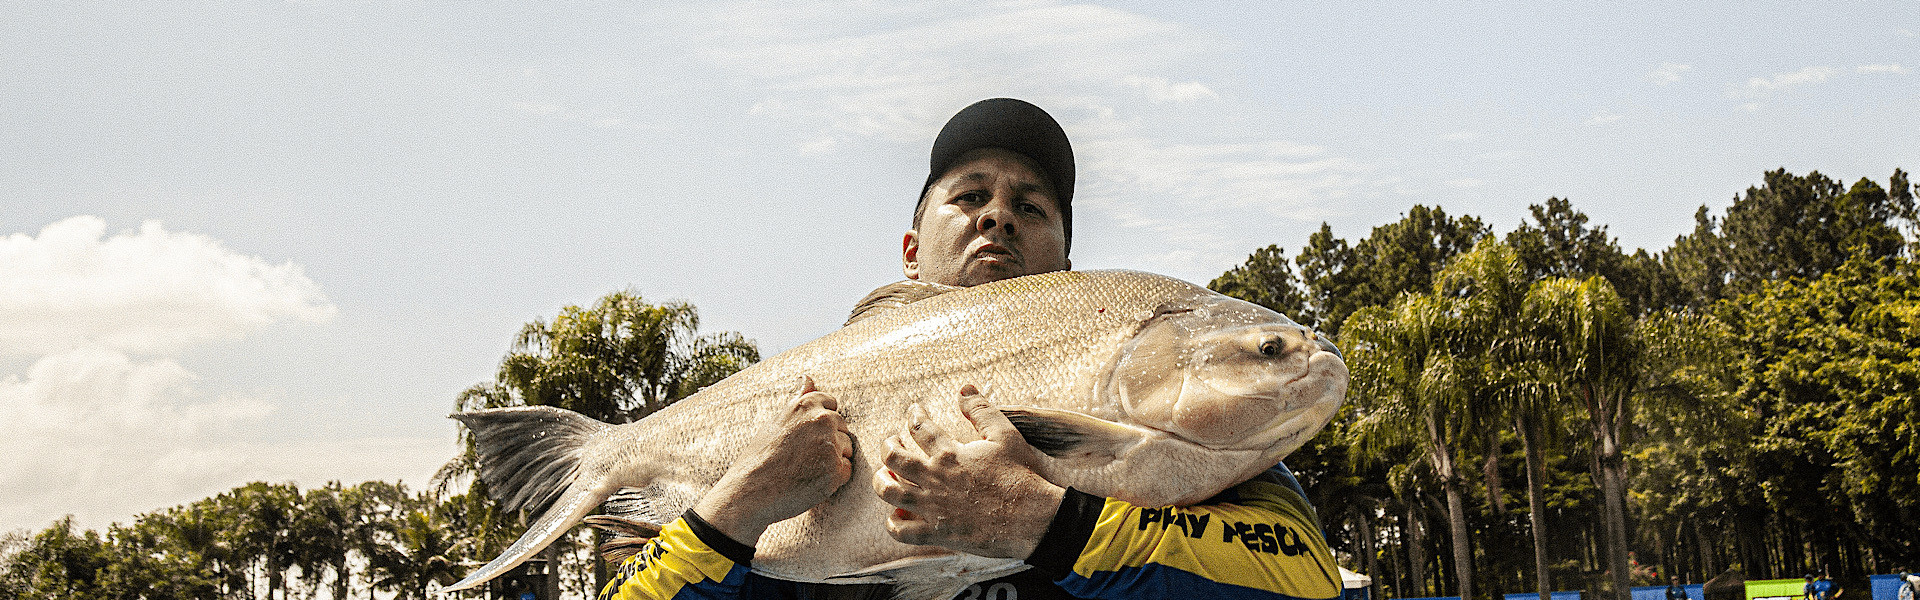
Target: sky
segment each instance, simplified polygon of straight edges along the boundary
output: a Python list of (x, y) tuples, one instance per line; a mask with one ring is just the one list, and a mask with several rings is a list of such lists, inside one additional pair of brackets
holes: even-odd
[(621, 289), (698, 306), (704, 332), (739, 331), (771, 355), (832, 331), (865, 292), (900, 278), (898, 252), (935, 132), (954, 111), (982, 98), (1012, 96), (1039, 104), (1063, 123), (1077, 154), (1074, 267), (1142, 269), (1204, 283), (1270, 243), (1294, 252), (1324, 223), (1350, 241), (1422, 204), (1480, 217), (1504, 233), (1549, 197), (1567, 198), (1627, 247), (1659, 251), (1691, 229), (1697, 208), (1722, 209), (1770, 169), (1881, 181), (1920, 159), (1920, 3), (1646, 2), (1303, 3), (817, 2), (367, 2), (73, 3), (0, 1), (0, 430), (0, 531), (39, 530), (64, 514), (93, 529), (254, 482), (402, 481), (417, 489), (457, 450), (450, 409), (462, 388), (488, 381), (521, 325)]

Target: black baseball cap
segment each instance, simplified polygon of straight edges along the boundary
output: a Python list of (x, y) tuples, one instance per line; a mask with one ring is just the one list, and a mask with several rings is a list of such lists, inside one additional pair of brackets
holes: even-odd
[[(1063, 129), (1047, 112), (1028, 102), (1010, 98), (992, 98), (969, 105), (951, 117), (936, 138), (931, 151), (929, 174), (916, 203), (923, 202), (929, 189), (961, 155), (978, 148), (999, 147), (1024, 155), (1034, 161), (1052, 181), (1061, 216), (1066, 243), (1071, 247), (1071, 202), (1075, 180), (1075, 164), (1071, 145)], [(917, 203), (915, 214), (919, 214), (920, 207)]]

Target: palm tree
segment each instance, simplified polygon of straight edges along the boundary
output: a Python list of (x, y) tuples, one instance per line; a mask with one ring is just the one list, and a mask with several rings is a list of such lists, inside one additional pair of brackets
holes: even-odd
[(352, 549), (351, 539), (346, 533), (354, 527), (353, 515), (346, 501), (345, 491), (339, 482), (335, 481), (320, 487), (308, 490), (302, 501), (302, 509), (293, 521), (291, 535), (295, 547), (293, 565), (301, 568), (301, 580), (310, 591), (320, 586), (323, 573), (333, 573), (332, 598), (345, 599), (351, 579), (349, 559)]
[(395, 544), (378, 546), (368, 559), (374, 588), (397, 592), (402, 599), (430, 600), (430, 585), (434, 583), (445, 585), (457, 581), (461, 568), (450, 555), (454, 548), (454, 534), (435, 509), (429, 506), (409, 510), (399, 522), (390, 525)]
[(1549, 354), (1562, 389), (1583, 407), (1593, 446), (1591, 470), (1602, 495), (1602, 519), (1609, 545), (1606, 560), (1617, 600), (1630, 599), (1627, 531), (1625, 521), (1625, 485), (1623, 435), (1632, 414), (1629, 402), (1633, 394), (1640, 346), (1634, 335), (1634, 320), (1611, 284), (1598, 276), (1581, 280), (1561, 278), (1540, 282), (1529, 295), (1526, 318), (1540, 325), (1542, 332), (1560, 341)]
[[(1436, 295), (1456, 299), (1470, 356), (1462, 357), (1476, 361), (1474, 372), (1483, 430), (1494, 436), (1499, 424), (1511, 422), (1519, 433), (1526, 458), (1528, 497), (1536, 575), (1536, 590), (1542, 600), (1549, 600), (1552, 588), (1548, 563), (1543, 447), (1548, 430), (1544, 424), (1557, 422), (1552, 370), (1543, 350), (1557, 341), (1526, 317), (1531, 285), (1522, 260), (1509, 245), (1489, 237), (1440, 272), (1435, 284)], [(1497, 448), (1489, 447), (1488, 489), (1498, 507)]]
[(1379, 448), (1405, 444), (1421, 449), (1444, 491), (1458, 595), (1471, 598), (1472, 557), (1462, 494), (1463, 480), (1456, 466), (1453, 446), (1469, 434), (1474, 407), (1467, 399), (1464, 379), (1472, 375), (1463, 372), (1471, 366), (1461, 360), (1460, 316), (1453, 302), (1430, 295), (1403, 294), (1389, 307), (1370, 307), (1355, 313), (1346, 326), (1343, 340), (1352, 343), (1356, 396), (1365, 403), (1364, 416), (1355, 423), (1356, 439), (1362, 447)]

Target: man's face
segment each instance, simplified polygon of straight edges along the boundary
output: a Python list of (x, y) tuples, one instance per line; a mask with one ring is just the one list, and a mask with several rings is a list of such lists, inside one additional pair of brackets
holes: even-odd
[(962, 155), (929, 189), (918, 228), (907, 232), (903, 240), (903, 271), (908, 278), (947, 285), (970, 286), (1019, 276), (1068, 269), (1063, 223), (1051, 183), (1028, 157), (1000, 148), (981, 148)]

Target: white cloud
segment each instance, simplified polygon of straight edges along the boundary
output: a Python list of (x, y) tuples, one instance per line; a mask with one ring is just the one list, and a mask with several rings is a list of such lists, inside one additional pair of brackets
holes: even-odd
[(296, 481), (307, 487), (342, 478), (341, 473), (422, 483), (436, 465), (455, 452), (451, 440), (312, 440), (290, 443), (244, 441), (237, 430), (271, 412), (274, 405), (261, 399), (240, 397), (205, 398), (193, 387), (197, 377), (170, 359), (136, 360), (119, 351), (95, 347), (70, 350), (40, 358), (22, 375), (0, 376), (0, 414), (9, 415), (8, 435), (0, 436), (0, 454), (30, 459), (0, 461), (0, 530), (39, 529), (63, 515), (74, 514), (82, 527), (95, 528), (130, 519), (133, 515), (208, 497), (249, 481)]
[[(98, 527), (142, 512), (200, 498), (255, 479), (282, 480), (344, 472), (337, 465), (373, 458), (348, 439), (323, 452), (288, 453), (282, 445), (242, 441), (241, 429), (275, 410), (266, 399), (231, 395), (210, 397), (195, 387), (200, 378), (172, 357), (196, 344), (237, 338), (277, 322), (326, 322), (337, 312), (299, 267), (237, 253), (202, 235), (166, 231), (158, 222), (147, 222), (137, 230), (106, 236), (104, 220), (83, 215), (48, 225), (36, 235), (14, 234), (0, 239), (0, 349), (31, 362), (22, 373), (0, 373), (0, 415), (7, 415), (7, 434), (0, 437), (0, 455), (31, 458), (0, 462), (0, 529), (37, 529), (63, 514), (75, 514), (84, 527)], [(411, 468), (422, 455), (376, 458)], [(451, 453), (442, 451), (426, 455), (440, 460)]]
[[(1309, 221), (1343, 213), (1343, 205), (1367, 194), (1388, 194), (1391, 186), (1368, 166), (1317, 147), (1270, 135), (1265, 113), (1240, 108), (1205, 81), (1220, 74), (1225, 48), (1207, 35), (1174, 23), (1102, 6), (1030, 2), (994, 5), (958, 3), (934, 9), (885, 5), (893, 21), (910, 25), (883, 29), (818, 26), (813, 9), (756, 5), (747, 10), (722, 10), (712, 21), (743, 30), (724, 33), (727, 39), (778, 40), (755, 46), (729, 46), (701, 56), (763, 94), (747, 110), (751, 117), (819, 127), (819, 136), (793, 139), (797, 153), (832, 151), (837, 141), (871, 137), (913, 146), (924, 146), (953, 112), (969, 102), (994, 96), (1022, 97), (1046, 108), (1069, 132), (1079, 162), (1076, 214), (1097, 214), (1166, 250), (1130, 248), (1127, 266), (1181, 273), (1215, 272), (1245, 256), (1246, 232), (1220, 232), (1217, 223), (1272, 219)], [(1177, 143), (1153, 126), (1194, 117), (1186, 105), (1206, 101), (1211, 114), (1197, 126), (1173, 128)]]
[(1837, 70), (1830, 67), (1818, 66), (1816, 67), (1807, 67), (1795, 72), (1777, 74), (1770, 78), (1751, 77), (1744, 87), (1745, 94), (1750, 97), (1762, 97), (1772, 91), (1784, 91), (1810, 84), (1823, 82), (1837, 74)]
[(1679, 81), (1683, 73), (1691, 69), (1690, 65), (1666, 62), (1649, 74), (1649, 79), (1660, 85), (1664, 85)]
[(1123, 84), (1143, 91), (1152, 102), (1159, 103), (1171, 102), (1178, 103), (1187, 103), (1205, 99), (1218, 99), (1219, 95), (1199, 82), (1171, 83), (1167, 78), (1134, 76), (1130, 75), (1122, 80)]
[(234, 339), (280, 320), (326, 323), (336, 311), (297, 264), (273, 265), (259, 258), (235, 253), (204, 236), (166, 231), (158, 222), (145, 222), (138, 231), (103, 237), (106, 223), (97, 217), (78, 216), (48, 225), (37, 236), (14, 234), (0, 239), (0, 352), (18, 355), (40, 355), (83, 346), (98, 346), (141, 353), (172, 352), (204, 341)]
[(1595, 112), (1591, 117), (1584, 121), (1585, 124), (1594, 125), (1602, 125), (1616, 122), (1623, 118), (1623, 116), (1606, 110), (1601, 110)]
[(1470, 141), (1478, 138), (1478, 134), (1475, 132), (1463, 130), (1444, 135), (1443, 139), (1450, 141)]
[[(701, 55), (714, 65), (745, 76), (766, 95), (754, 104), (750, 114), (802, 123), (823, 123), (831, 132), (920, 144), (931, 138), (947, 117), (967, 101), (996, 96), (1015, 96), (1044, 103), (1050, 110), (1069, 107), (1088, 109), (1115, 104), (1097, 94), (1142, 73), (1167, 72), (1208, 50), (1196, 35), (1180, 26), (1115, 9), (1088, 5), (955, 6), (892, 9), (922, 13), (895, 18), (914, 25), (850, 35), (826, 26), (809, 29), (811, 10), (796, 7), (791, 18), (779, 8), (758, 5), (747, 11), (720, 6), (711, 20), (754, 33), (737, 39), (778, 39), (778, 43), (725, 46)], [(1166, 83), (1163, 101), (1211, 97), (1213, 91), (1200, 83)], [(1157, 92), (1149, 79), (1136, 84), (1150, 95)]]
[(1448, 186), (1456, 188), (1466, 189), (1482, 187), (1485, 185), (1485, 181), (1475, 178), (1459, 178), (1450, 180), (1443, 182)]
[(1912, 69), (1896, 63), (1888, 64), (1864, 65), (1857, 67), (1856, 72), (1863, 74), (1895, 74), (1904, 75), (1912, 73)]

